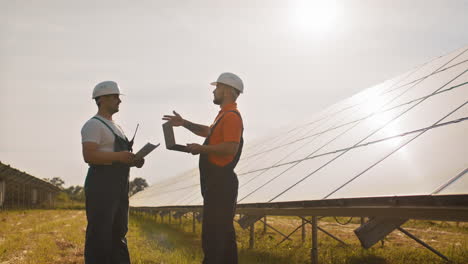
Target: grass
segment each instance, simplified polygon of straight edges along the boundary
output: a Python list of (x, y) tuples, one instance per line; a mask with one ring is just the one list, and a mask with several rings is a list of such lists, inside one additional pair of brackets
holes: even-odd
[[(0, 211), (0, 264), (26, 263), (43, 264), (60, 264), (83, 263), (83, 250), (86, 221), (84, 210), (31, 210), (27, 211)], [(379, 243), (368, 250), (362, 249), (353, 231), (359, 224), (359, 219), (353, 219), (350, 224), (343, 226), (336, 224), (334, 218), (324, 218), (319, 221), (319, 226), (345, 241), (348, 247), (319, 232), (319, 260), (321, 264), (393, 264), (414, 263), (437, 264), (448, 263), (398, 231), (394, 231), (384, 240), (384, 244)], [(200, 223), (196, 224), (196, 232), (192, 234), (192, 218), (183, 216), (181, 225), (175, 218), (169, 225), (167, 215), (163, 224), (153, 216), (143, 214), (132, 214), (130, 219), (128, 241), (133, 264), (184, 264), (201, 263), (202, 257), (200, 235)], [(301, 243), (301, 229), (292, 236), (292, 240), (276, 246), (282, 237), (270, 229), (263, 233), (263, 224), (257, 223), (255, 227), (255, 249), (249, 250), (249, 231), (241, 229), (236, 223), (239, 252), (239, 263), (244, 264), (262, 263), (277, 264), (310, 263), (310, 224), (306, 229), (306, 243)], [(468, 264), (468, 223), (439, 222), (427, 221), (408, 221), (403, 227), (451, 259), (453, 264)], [(268, 217), (268, 223), (284, 233), (289, 233), (302, 222), (298, 217)], [(346, 222), (346, 218), (339, 218), (340, 222)]]
[(39, 210), (30, 210), (26, 211), (4, 211), (0, 213), (0, 264), (21, 263), (29, 264), (50, 263), (82, 263), (83, 247), (84, 238), (85, 216), (84, 211)]

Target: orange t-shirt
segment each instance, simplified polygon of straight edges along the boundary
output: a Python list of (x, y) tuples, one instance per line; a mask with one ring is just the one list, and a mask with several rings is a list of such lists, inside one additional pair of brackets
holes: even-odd
[[(239, 112), (237, 108), (237, 103), (232, 103), (234, 104), (225, 105), (218, 114), (214, 122), (210, 127), (212, 129), (215, 123), (222, 117), (215, 129), (211, 131), (211, 135), (208, 145), (215, 145), (226, 142), (236, 142), (240, 143), (241, 138), (243, 129), (243, 123), (241, 118), (236, 114), (228, 111), (234, 111)], [(234, 159), (235, 155), (226, 155), (222, 156), (210, 154), (208, 156), (208, 160), (212, 163), (219, 166), (225, 166), (231, 162)]]

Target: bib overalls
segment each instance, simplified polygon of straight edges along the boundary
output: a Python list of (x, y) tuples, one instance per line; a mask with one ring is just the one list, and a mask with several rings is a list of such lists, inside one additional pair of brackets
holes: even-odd
[[(241, 156), (243, 145), (243, 138), (242, 133), (238, 151), (235, 156), (232, 162), (222, 167), (212, 164), (208, 159), (208, 155), (204, 154), (200, 154), (199, 167), (202, 197), (204, 198), (203, 209), (202, 236), (202, 246), (204, 254), (203, 264), (226, 264), (237, 263), (237, 251), (236, 236), (233, 221), (235, 214), (238, 190), (238, 180), (234, 170)], [(219, 122), (227, 112), (233, 112), (241, 117), (237, 111), (228, 111), (212, 126), (211, 131), (215, 130)], [(206, 139), (203, 145), (208, 145), (210, 140), (211, 133)]]
[[(129, 199), (128, 195), (129, 185), (129, 172), (130, 168), (128, 165), (116, 162), (111, 165), (90, 165), (85, 182), (86, 210), (87, 219), (88, 223), (86, 231), (85, 254), (85, 264), (130, 264), (130, 259), (127, 244), (126, 235), (128, 228), (128, 219)], [(127, 138), (122, 138), (115, 133), (105, 122), (98, 118), (92, 117), (102, 122), (105, 126), (111, 130), (115, 137), (114, 144), (114, 152), (125, 151), (131, 151), (131, 146), (133, 142), (129, 142)]]

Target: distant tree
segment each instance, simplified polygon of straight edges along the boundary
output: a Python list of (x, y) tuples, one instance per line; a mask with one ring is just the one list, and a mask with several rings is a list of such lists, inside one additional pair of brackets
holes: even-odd
[(56, 186), (60, 188), (63, 188), (63, 184), (65, 183), (63, 179), (62, 181), (62, 179), (58, 177), (55, 177), (51, 179), (51, 183)]
[(66, 192), (62, 191), (60, 192), (59, 192), (56, 198), (58, 202), (63, 203), (68, 203), (70, 201), (70, 197), (69, 196)]
[(64, 191), (67, 193), (71, 200), (79, 201), (84, 202), (85, 200), (84, 188), (81, 186), (77, 185), (75, 186), (71, 186), (65, 189)]
[(131, 196), (138, 192), (142, 191), (143, 190), (147, 187), (149, 186), (145, 179), (137, 177), (132, 181), (129, 184), (129, 195)]
[(55, 177), (51, 179), (47, 178), (42, 179), (52, 184), (61, 189), (63, 189), (63, 184), (65, 183), (64, 180), (63, 180), (59, 177)]

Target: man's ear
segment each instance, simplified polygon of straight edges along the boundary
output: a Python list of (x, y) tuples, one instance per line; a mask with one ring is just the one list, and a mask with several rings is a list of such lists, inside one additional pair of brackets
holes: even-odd
[(240, 93), (239, 91), (232, 87), (231, 87), (230, 91), (234, 100), (235, 100), (239, 97)]
[(101, 100), (101, 98), (104, 96), (98, 96), (100, 97), (96, 97), (95, 100), (98, 107), (100, 106)]

